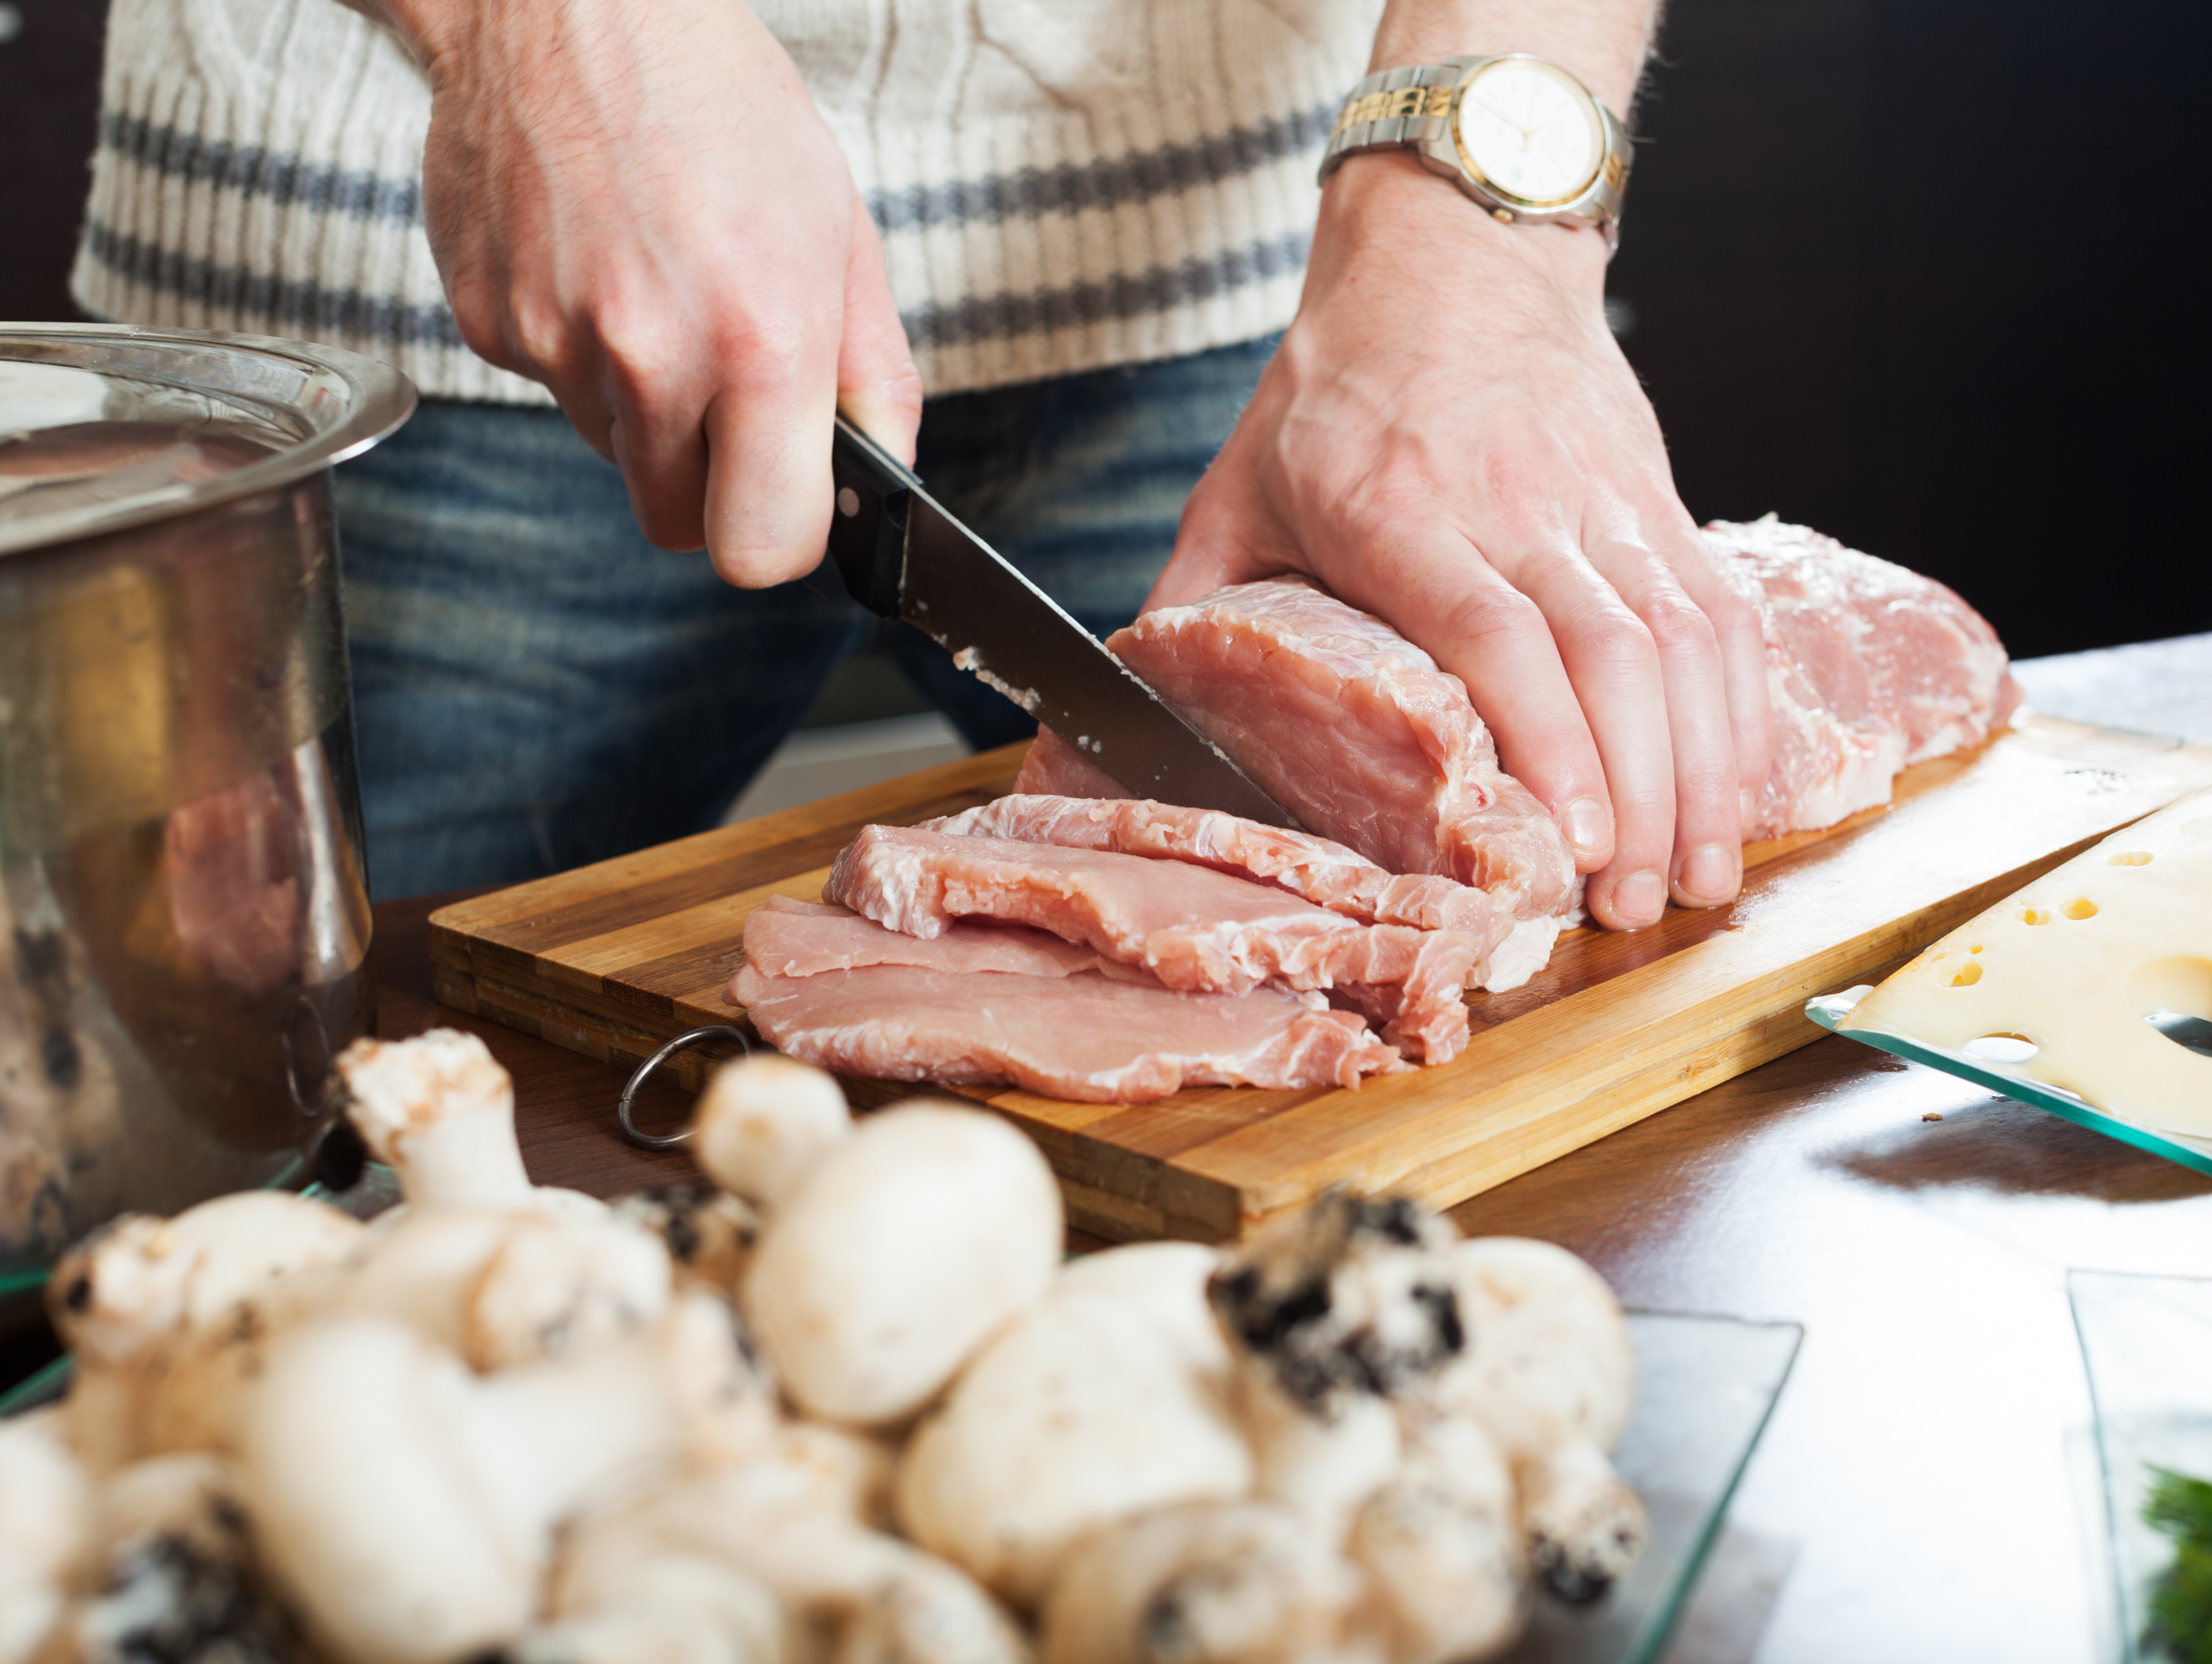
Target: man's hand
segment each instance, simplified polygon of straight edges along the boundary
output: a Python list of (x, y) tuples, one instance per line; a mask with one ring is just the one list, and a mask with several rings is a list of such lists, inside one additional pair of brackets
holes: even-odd
[(1668, 899), (1708, 906), (1732, 899), (1741, 880), (1739, 791), (1764, 782), (1771, 744), (1763, 645), (1756, 613), (1720, 576), (1676, 495), (1654, 413), (1602, 321), (1605, 245), (1594, 229), (1501, 227), (1408, 155), (1351, 160), (1329, 181), (1301, 310), (1231, 439), (1186, 507), (1175, 556), (1147, 604), (1166, 604), (1272, 573), (1299, 571), (1389, 622), (1462, 679), (1497, 737), (1504, 765), (1553, 811), (1586, 873), (1590, 912), (1615, 929), (1654, 923)]
[(485, 359), (545, 383), (584, 439), (621, 466), (639, 523), (653, 542), (674, 550), (707, 546), (721, 576), (746, 587), (775, 584), (811, 570), (824, 549), (832, 502), (831, 414), (839, 407), (887, 447), (911, 458), (921, 386), (888, 288), (880, 246), (841, 154), (781, 46), (737, 0), (351, 0), (398, 30), (426, 66), (434, 94), (424, 167), (427, 229), (464, 341)]

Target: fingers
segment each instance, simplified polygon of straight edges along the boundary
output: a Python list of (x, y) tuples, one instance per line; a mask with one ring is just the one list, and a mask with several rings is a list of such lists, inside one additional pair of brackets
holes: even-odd
[(1685, 523), (1661, 550), (1687, 594), (1712, 623), (1721, 653), (1736, 761), (1740, 825), (1747, 825), (1771, 768), (1772, 751), (1772, 708), (1768, 686), (1765, 641), (1760, 616), (1750, 598), (1725, 576), (1721, 563), (1693, 527)]
[(922, 385), (891, 293), (880, 240), (874, 224), (856, 197), (854, 210), (854, 228), (846, 281), (842, 336), (837, 368), (838, 406), (844, 415), (872, 438), (911, 465), (922, 407)]
[[(1656, 922), (1668, 899), (1675, 842), (1677, 792), (1670, 695), (1659, 643), (1633, 605), (1561, 532), (1537, 549), (1520, 547), (1492, 559), (1541, 614), (1601, 765), (1602, 797), (1613, 817), (1613, 845), (1603, 859), (1583, 869), (1592, 873), (1584, 903), (1607, 928), (1639, 928)], [(1541, 758), (1529, 761), (1528, 746), (1549, 743), (1502, 716), (1492, 719), (1500, 732), (1501, 757), (1510, 774), (1542, 775)], [(1571, 805), (1531, 782), (1540, 799), (1554, 805), (1566, 831)]]
[(836, 396), (835, 337), (807, 342), (803, 348), (750, 354), (743, 373), (727, 379), (708, 405), (703, 416), (708, 472), (705, 500), (707, 543), (713, 566), (724, 580), (741, 587), (763, 587), (806, 574), (825, 552), (835, 490), (831, 459)]
[[(1636, 871), (1665, 874), (1665, 893), (1684, 906), (1714, 906), (1734, 899), (1741, 878), (1737, 756), (1725, 669), (1714, 624), (1687, 593), (1670, 564), (1641, 541), (1598, 542), (1591, 563), (1608, 581), (1649, 635), (1661, 686), (1653, 691), (1665, 718), (1665, 757), (1672, 784), (1671, 837), (1662, 850), (1653, 828), (1651, 845), (1638, 847), (1638, 857), (1657, 853), (1663, 865), (1639, 865)], [(1639, 879), (1638, 894), (1652, 886)]]

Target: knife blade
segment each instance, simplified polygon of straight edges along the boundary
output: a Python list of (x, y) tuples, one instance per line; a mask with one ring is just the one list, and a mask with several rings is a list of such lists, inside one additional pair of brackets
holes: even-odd
[(1293, 817), (1031, 581), (932, 498), (911, 471), (840, 416), (832, 456), (836, 493), (828, 548), (854, 599), (879, 616), (901, 618), (945, 647), (957, 664), (1045, 723), (1137, 794), (1170, 803), (1217, 811), (1293, 829)]

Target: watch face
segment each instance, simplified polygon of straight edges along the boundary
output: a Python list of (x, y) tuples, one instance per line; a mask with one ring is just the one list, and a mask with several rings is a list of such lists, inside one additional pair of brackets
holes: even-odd
[(1461, 88), (1454, 116), (1455, 134), (1462, 161), (1481, 183), (1505, 198), (1535, 208), (1565, 203), (1581, 195), (1595, 179), (1604, 150), (1603, 130), (1594, 100), (1571, 76), (1547, 62), (1526, 58), (1506, 58), (1480, 67)]

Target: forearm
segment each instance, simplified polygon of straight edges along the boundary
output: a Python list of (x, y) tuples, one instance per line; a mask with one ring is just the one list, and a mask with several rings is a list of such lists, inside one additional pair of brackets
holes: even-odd
[(1580, 78), (1601, 100), (1622, 118), (1627, 117), (1658, 21), (1659, 0), (1389, 0), (1377, 33), (1370, 70), (1432, 62), (1459, 54), (1528, 52), (1555, 62)]

